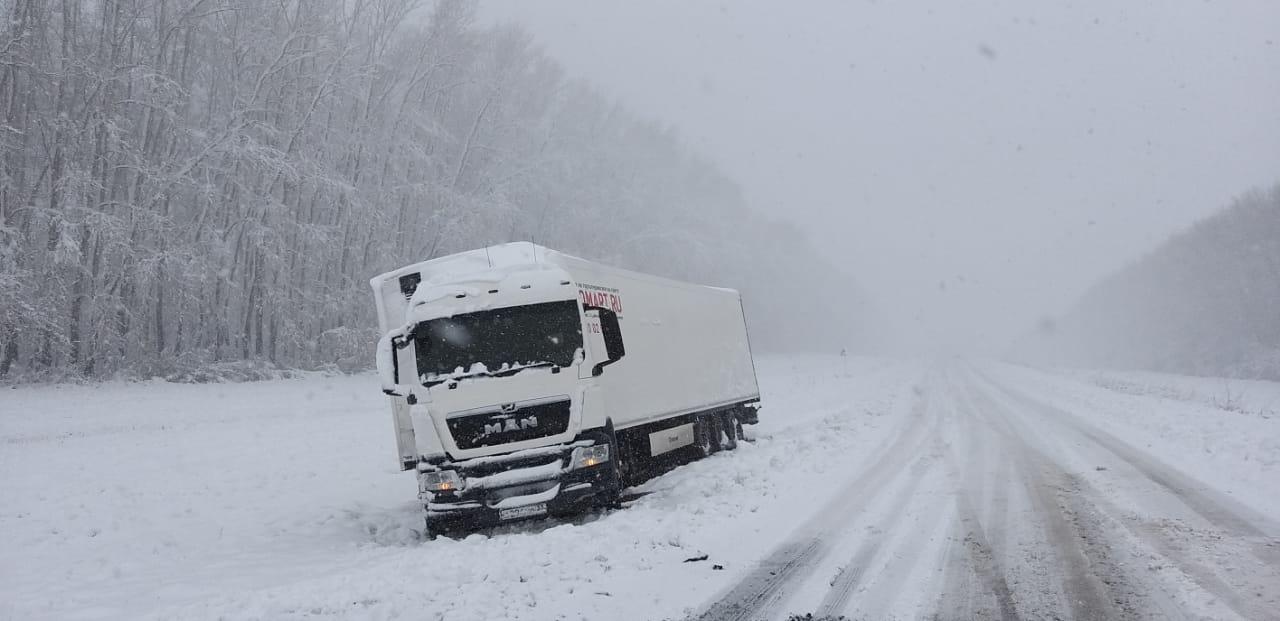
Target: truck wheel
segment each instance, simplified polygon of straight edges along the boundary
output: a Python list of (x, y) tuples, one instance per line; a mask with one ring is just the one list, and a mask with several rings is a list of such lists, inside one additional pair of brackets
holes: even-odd
[(626, 478), (623, 473), (624, 465), (620, 459), (615, 458), (612, 468), (612, 480), (609, 484), (609, 488), (598, 493), (593, 500), (593, 506), (606, 509), (622, 509), (621, 498), (623, 489), (626, 487)]
[(433, 541), (443, 533), (443, 529), (436, 525), (431, 519), (426, 519), (425, 522), (424, 535), (427, 541)]
[(617, 486), (599, 493), (592, 501), (592, 506), (602, 509), (615, 510), (622, 508), (621, 495), (622, 488), (621, 485), (621, 480), (619, 480)]
[(622, 509), (621, 503), (622, 491), (629, 486), (631, 478), (631, 466), (629, 457), (625, 453), (622, 444), (619, 440), (617, 433), (613, 430), (611, 421), (607, 425), (608, 443), (613, 454), (612, 463), (609, 467), (612, 474), (611, 488), (598, 495), (596, 501), (597, 505), (609, 509)]
[(719, 415), (712, 414), (700, 416), (697, 420), (695, 426), (697, 431), (698, 449), (703, 457), (709, 456), (719, 451), (721, 447), (721, 440), (723, 433), (723, 426)]
[(723, 438), (721, 447), (725, 450), (733, 450), (737, 448), (738, 435), (740, 428), (735, 415), (731, 410), (717, 415), (720, 419)]

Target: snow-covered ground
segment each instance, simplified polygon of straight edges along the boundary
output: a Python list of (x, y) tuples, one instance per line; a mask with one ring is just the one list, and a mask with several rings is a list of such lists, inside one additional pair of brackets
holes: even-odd
[[(837, 358), (766, 358), (760, 363), (766, 409), (754, 445), (686, 467), (650, 483), (629, 509), (564, 525), (540, 522), (459, 541), (420, 542), (421, 512), (412, 475), (397, 471), (389, 412), (372, 376), (324, 377), (240, 384), (186, 385), (159, 383), (18, 387), (0, 393), (0, 498), (6, 499), (0, 512), (0, 616), (15, 618), (126, 618), (152, 613), (162, 617), (277, 618), (295, 616), (450, 618), (541, 618), (552, 611), (635, 611), (639, 618), (677, 616), (754, 556), (756, 549), (735, 542), (788, 524), (788, 505), (805, 505), (825, 472), (859, 464), (896, 419), (891, 413), (910, 368), (864, 359)], [(711, 562), (683, 564), (684, 559), (706, 553), (727, 569), (711, 572)]]
[[(1275, 618), (1280, 606), (1280, 499), (1280, 416), (1216, 406), (1194, 380), (1164, 376), (1041, 371), (993, 363), (792, 356), (758, 361), (765, 407), (753, 443), (678, 469), (643, 486), (627, 508), (565, 522), (535, 521), (452, 540), (421, 541), (415, 481), (396, 469), (390, 418), (372, 376), (322, 377), (243, 384), (179, 385), (160, 383), (17, 387), (0, 394), (0, 619), (164, 618), (281, 619), (322, 617), (376, 619), (777, 619), (804, 612), (860, 618), (1091, 617)], [(1244, 397), (1261, 408), (1274, 385), (1256, 382)]]
[(1280, 382), (1175, 375), (1137, 371), (1124, 371), (1067, 369), (1058, 372), (1063, 375), (1115, 391), (1134, 395), (1159, 397), (1180, 401), (1189, 401), (1221, 410), (1266, 418), (1280, 417)]

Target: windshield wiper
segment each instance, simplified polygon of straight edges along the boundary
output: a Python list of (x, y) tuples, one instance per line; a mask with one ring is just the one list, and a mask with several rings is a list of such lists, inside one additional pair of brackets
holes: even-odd
[(496, 377), (503, 377), (512, 375), (526, 369), (551, 366), (559, 369), (559, 365), (548, 361), (543, 361), (520, 366), (515, 366), (486, 373), (485, 375)]
[(443, 383), (473, 377), (483, 376), (486, 377), (506, 377), (527, 369), (545, 367), (551, 367), (554, 369), (559, 369), (560, 365), (547, 361), (544, 361), (523, 365), (504, 368), (492, 371), (472, 372), (433, 378), (434, 379), (424, 380), (424, 386), (431, 387)]

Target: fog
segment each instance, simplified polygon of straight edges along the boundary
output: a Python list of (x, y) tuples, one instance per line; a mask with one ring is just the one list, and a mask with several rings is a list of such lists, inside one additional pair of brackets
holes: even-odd
[(0, 618), (355, 619), (731, 621), (744, 619), (1275, 619), (1280, 606), (1280, 62), (1280, 0), (716, 0), (0, 0), (0, 499)]
[(728, 2), (325, 0), (265, 3), (147, 0), (137, 3), (12, 3), (0, 38), (0, 378), (202, 377), (213, 366), (246, 378), (291, 369), (368, 369), (379, 330), (367, 288), (370, 277), (410, 264), (503, 243), (529, 241), (617, 268), (740, 290), (753, 345), (765, 352), (954, 353), (1016, 358), (1039, 363), (1280, 377), (1280, 276), (1280, 151), (1280, 7), (1270, 2), (1024, 3)]
[(1172, 234), (1226, 205), (1235, 195), (1276, 182), (1280, 170), (1280, 6), (1272, 2), (1113, 2), (1098, 0), (1067, 3), (707, 2), (592, 0), (524, 2), (495, 0), (482, 6), (482, 17), (490, 22), (515, 22), (527, 28), (548, 54), (622, 104), (676, 128), (686, 142), (727, 171), (754, 208), (798, 225), (825, 254), (857, 279), (892, 325), (899, 350), (994, 354), (1042, 319), (1062, 316), (1093, 283), (1149, 252)]

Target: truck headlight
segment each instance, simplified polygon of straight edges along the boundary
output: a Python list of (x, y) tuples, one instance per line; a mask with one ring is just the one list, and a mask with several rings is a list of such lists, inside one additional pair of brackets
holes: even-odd
[(443, 470), (439, 471), (419, 473), (420, 491), (429, 492), (443, 492), (456, 491), (462, 489), (465, 485), (463, 480), (454, 470)]
[(592, 446), (575, 448), (571, 456), (571, 464), (574, 469), (590, 467), (609, 461), (609, 444), (599, 444)]

